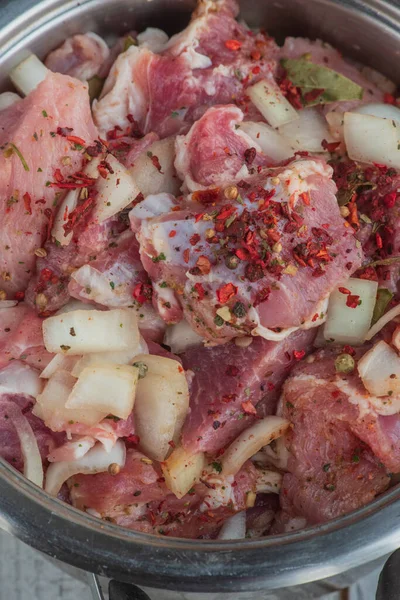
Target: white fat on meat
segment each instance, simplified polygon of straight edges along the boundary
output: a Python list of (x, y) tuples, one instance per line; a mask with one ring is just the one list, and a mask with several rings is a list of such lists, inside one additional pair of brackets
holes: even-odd
[(209, 469), (209, 474), (202, 478), (202, 482), (205, 482), (207, 489), (207, 493), (204, 497), (199, 509), (203, 512), (210, 510), (215, 510), (221, 507), (230, 505), (236, 508), (236, 504), (233, 484), (234, 482), (234, 476), (232, 475), (225, 477), (221, 475), (217, 475), (213, 469)]
[(162, 30), (157, 28), (150, 27), (147, 28), (137, 36), (137, 40), (140, 47), (144, 47), (150, 50), (155, 53), (159, 53), (163, 52), (169, 40), (169, 36)]
[(130, 211), (129, 216), (133, 231), (137, 231), (143, 221), (145, 221), (161, 215), (169, 213), (172, 209), (174, 205), (174, 198), (171, 194), (161, 193), (160, 194), (148, 195), (143, 201), (138, 204)]

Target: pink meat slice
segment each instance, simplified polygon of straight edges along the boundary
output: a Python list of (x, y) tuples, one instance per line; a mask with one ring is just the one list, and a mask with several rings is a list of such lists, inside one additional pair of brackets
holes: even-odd
[(217, 187), (231, 184), (242, 179), (255, 171), (258, 166), (275, 164), (273, 160), (263, 154), (258, 144), (243, 131), (238, 128), (244, 116), (242, 111), (234, 105), (211, 107), (191, 128), (187, 136), (178, 136), (176, 140), (176, 153), (175, 166), (179, 176), (183, 181), (186, 189), (191, 192), (208, 187)]
[(1, 112), (0, 118), (1, 134), (0, 144), (8, 148), (0, 157), (0, 182), (1, 198), (0, 219), (2, 224), (1, 237), (0, 272), (2, 276), (1, 288), (11, 297), (18, 291), (24, 291), (35, 266), (35, 249), (43, 245), (49, 223), (53, 217), (54, 205), (58, 201), (57, 189), (45, 184), (55, 180), (54, 170), (58, 169), (64, 178), (80, 170), (83, 160), (82, 152), (76, 148), (76, 143), (56, 133), (58, 127), (73, 127), (71, 134), (83, 140), (88, 145), (98, 136), (92, 120), (86, 86), (76, 80), (64, 75), (49, 74), (43, 82), (24, 100)]
[(270, 335), (264, 328), (283, 329), (304, 326), (305, 322), (318, 323), (321, 313), (325, 311), (324, 303), (333, 289), (348, 278), (361, 264), (362, 252), (357, 246), (353, 230), (341, 216), (335, 194), (336, 188), (331, 179), (332, 170), (323, 160), (301, 159), (278, 169), (263, 171), (247, 181), (238, 182), (239, 200), (227, 200), (221, 190), (205, 190), (191, 195), (200, 202), (187, 208), (142, 220), (138, 235), (141, 251), (141, 260), (153, 283), (155, 303), (160, 314), (167, 322), (178, 322), (182, 314), (200, 335), (216, 344), (223, 343), (240, 334)]
[(48, 429), (44, 424), (42, 420), (32, 414), (32, 408), (35, 400), (32, 397), (22, 394), (0, 394), (0, 456), (6, 460), (17, 469), (22, 471), (24, 464), (19, 439), (12, 421), (8, 417), (6, 412), (10, 410), (14, 411), (16, 406), (27, 419), (35, 435), (43, 462), (45, 463), (48, 454), (65, 439), (65, 434), (61, 433), (57, 434)]
[(354, 109), (361, 104), (375, 102), (382, 102), (384, 99), (384, 92), (380, 89), (361, 72), (361, 67), (354, 63), (344, 59), (340, 52), (328, 44), (319, 40), (312, 41), (306, 38), (296, 38), (288, 37), (280, 51), (280, 58), (300, 59), (305, 54), (310, 55), (310, 60), (315, 63), (329, 68), (340, 73), (363, 88), (364, 92), (362, 100), (343, 101), (335, 103), (327, 104), (325, 108), (326, 112), (330, 111), (343, 112)]
[(216, 347), (197, 347), (187, 350), (182, 357), (184, 368), (193, 371), (194, 375), (190, 390), (190, 410), (183, 428), (183, 446), (191, 452), (203, 451), (213, 454), (228, 444), (247, 427), (253, 423), (255, 418), (248, 414), (248, 401), (256, 408), (258, 415), (263, 416), (274, 414), (282, 384), (296, 361), (294, 352), (306, 353), (310, 351), (315, 334), (313, 330), (296, 332), (281, 342), (273, 342), (260, 338), (254, 338), (250, 346), (246, 348), (241, 348), (232, 342)]
[(54, 50), (46, 57), (45, 64), (51, 71), (64, 74), (85, 81), (89, 80), (100, 72), (102, 66), (108, 59), (110, 52), (106, 43), (97, 35), (90, 32), (86, 34), (80, 34), (67, 38), (63, 44), (58, 48)]
[(344, 514), (366, 504), (388, 487), (390, 481), (387, 472), (400, 472), (400, 448), (399, 444), (400, 424), (400, 415), (382, 416), (372, 408), (367, 410), (354, 399), (358, 398), (369, 399), (356, 373), (346, 375), (335, 372), (334, 359), (341, 350), (333, 351), (318, 351), (313, 362), (300, 364), (292, 373), (283, 388), (282, 403), (283, 415), (291, 421), (292, 426), (287, 437), (287, 446), (291, 453), (288, 465), (289, 473), (284, 476), (281, 494), (281, 526), (287, 524), (295, 516), (304, 516), (308, 523), (319, 523)]
[(40, 370), (44, 369), (53, 356), (53, 355), (47, 352), (44, 346), (42, 330), (42, 319), (27, 305), (23, 303), (14, 307), (0, 310), (0, 368), (8, 364), (10, 360), (18, 359)]

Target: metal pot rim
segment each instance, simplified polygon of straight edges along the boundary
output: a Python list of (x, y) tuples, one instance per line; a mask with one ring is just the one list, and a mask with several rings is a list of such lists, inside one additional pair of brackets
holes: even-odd
[[(0, 526), (27, 543), (55, 558), (86, 570), (121, 580), (160, 588), (202, 592), (244, 591), (284, 587), (289, 583), (295, 585), (329, 577), (380, 557), (400, 546), (400, 486), (393, 488), (363, 508), (324, 524), (296, 532), (254, 540), (215, 542), (161, 537), (135, 532), (97, 519), (49, 496), (26, 479), (10, 465), (0, 459), (0, 478), (2, 490), (0, 500)], [(26, 43), (26, 39), (58, 20), (73, 16), (76, 9), (89, 5), (96, 0), (45, 0), (32, 7), (33, 0), (19, 0), (18, 8), (10, 6), (6, 15), (0, 14), (0, 61)], [(322, 3), (342, 5), (368, 16), (383, 27), (399, 32), (400, 8), (383, 0), (321, 0)], [(97, 0), (98, 3), (106, 5), (109, 0)]]

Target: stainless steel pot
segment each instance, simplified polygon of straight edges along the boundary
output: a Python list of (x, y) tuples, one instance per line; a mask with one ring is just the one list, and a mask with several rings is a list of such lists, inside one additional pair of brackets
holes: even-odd
[[(256, 540), (229, 542), (192, 541), (158, 537), (132, 532), (98, 520), (52, 498), (26, 480), (9, 465), (0, 462), (0, 526), (32, 546), (53, 557), (82, 569), (125, 581), (167, 589), (207, 592), (270, 589), (295, 585), (329, 577), (378, 558), (400, 546), (400, 487), (393, 488), (366, 507), (326, 524), (298, 532)], [(0, 4), (0, 90), (8, 87), (7, 72), (30, 50), (42, 56), (73, 33), (92, 30), (109, 37), (129, 29), (140, 30), (148, 25), (159, 26), (172, 33), (185, 26), (195, 0), (47, 0), (37, 3), (33, 0), (9, 0)], [(242, 15), (252, 26), (262, 26), (279, 38), (289, 34), (323, 38), (338, 47), (345, 53), (379, 70), (400, 83), (400, 3), (380, 0), (242, 0)]]

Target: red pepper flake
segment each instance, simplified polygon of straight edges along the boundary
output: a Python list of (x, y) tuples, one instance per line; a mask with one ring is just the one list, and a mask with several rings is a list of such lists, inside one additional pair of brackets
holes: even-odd
[(73, 130), (73, 128), (67, 127), (57, 127), (57, 131), (56, 129), (57, 134), (63, 137), (67, 137)]
[[(162, 168), (159, 160), (158, 156), (154, 155), (151, 155), (150, 158), (153, 165), (159, 172), (159, 173), (163, 174)], [(149, 153), (148, 154), (149, 156)]]
[(73, 136), (70, 135), (66, 136), (67, 141), (68, 141), (72, 143), (84, 146), (85, 144), (85, 140), (77, 136)]
[(377, 247), (380, 249), (382, 249), (383, 245), (383, 243), (381, 235), (377, 232), (375, 238)]
[(263, 269), (262, 269), (261, 265), (257, 265), (249, 264), (246, 267), (245, 271), (245, 275), (248, 280), (252, 282), (258, 281), (264, 277)]
[(74, 228), (77, 222), (78, 222), (89, 213), (92, 209), (95, 202), (95, 198), (90, 195), (83, 203), (78, 206), (69, 214), (67, 223), (63, 227), (66, 234), (70, 233)]
[(343, 294), (350, 295), (351, 293), (351, 291), (344, 287), (340, 287), (339, 286), (338, 291)]
[(344, 345), (343, 349), (343, 353), (349, 354), (350, 356), (354, 356), (356, 352), (354, 348), (350, 345)]
[(211, 268), (211, 264), (209, 258), (203, 255), (200, 255), (196, 262), (196, 266), (199, 270), (202, 275), (206, 275), (210, 273)]
[(198, 300), (200, 301), (204, 299), (205, 295), (205, 291), (201, 283), (197, 283), (194, 285), (194, 289), (198, 296)]
[(250, 166), (254, 161), (256, 157), (257, 153), (257, 152), (255, 147), (250, 147), (244, 151), (244, 158), (247, 165)]
[(190, 263), (189, 262), (190, 255), (190, 251), (189, 249), (185, 249), (183, 253), (183, 259), (186, 264)]
[(241, 403), (241, 405), (243, 410), (245, 414), (256, 416), (257, 414), (257, 412), (254, 406), (250, 400)]
[(23, 291), (19, 291), (15, 293), (15, 300), (20, 301), (24, 300), (25, 296), (25, 292)]
[(23, 196), (23, 198), (25, 209), (29, 215), (32, 215), (31, 198), (30, 194), (27, 191)]
[(348, 204), (348, 208), (350, 212), (350, 213), (347, 220), (355, 229), (358, 229), (360, 224), (359, 222), (357, 210), (357, 206), (354, 199)]
[(305, 205), (309, 206), (311, 204), (310, 199), (310, 197), (308, 193), (306, 192), (304, 192), (300, 194), (300, 197), (303, 201)]
[(52, 277), (53, 276), (53, 272), (48, 268), (45, 268), (41, 270), (40, 276), (40, 280), (44, 282), (45, 282), (49, 281)]
[(175, 442), (172, 440), (171, 439), (168, 443), (169, 446), (170, 444), (170, 447), (174, 449), (176, 446)]
[(394, 105), (396, 104), (396, 100), (394, 96), (391, 94), (386, 92), (384, 95), (384, 103)]
[(288, 78), (284, 78), (280, 83), (280, 88), (282, 92), (286, 97), (289, 102), (291, 103), (294, 108), (299, 109), (303, 108), (303, 104), (301, 98), (301, 92), (300, 88), (296, 87)]
[(334, 398), (338, 398), (340, 394), (340, 391), (338, 390), (334, 390), (336, 391), (331, 392), (331, 396)]
[(218, 300), (221, 304), (225, 304), (237, 294), (238, 288), (231, 283), (228, 283), (219, 288), (216, 293), (217, 295)]
[(150, 284), (140, 282), (135, 285), (132, 292), (132, 295), (135, 300), (141, 304), (143, 304), (147, 301), (150, 301), (152, 297), (152, 288)]
[(294, 350), (293, 353), (293, 358), (296, 360), (300, 360), (304, 357), (306, 353), (305, 350), (302, 350), (298, 351)]
[(346, 305), (347, 306), (351, 308), (355, 308), (359, 305), (360, 297), (359, 295), (353, 295), (351, 294), (347, 296)]
[(192, 193), (192, 199), (197, 202), (204, 204), (210, 204), (214, 203), (218, 200), (219, 196), (219, 188), (212, 188), (207, 190), (199, 190)]
[(227, 403), (228, 403), (232, 402), (236, 400), (237, 396), (236, 394), (227, 394), (229, 395), (224, 395), (222, 398), (222, 402)]
[(131, 444), (139, 444), (140, 442), (140, 437), (137, 435), (130, 435), (125, 438), (125, 441)]
[(336, 142), (327, 142), (326, 138), (325, 140), (324, 138), (321, 143), (322, 148), (327, 151), (331, 153), (335, 152), (337, 150), (341, 143), (340, 141)]
[(395, 205), (397, 197), (397, 193), (398, 192), (394, 191), (390, 193), (389, 193), (384, 196), (383, 201), (387, 208), (393, 208)]
[(314, 101), (325, 92), (325, 89), (321, 88), (316, 88), (306, 93), (305, 93), (303, 97), (306, 104), (307, 104)]
[(318, 267), (312, 271), (312, 276), (318, 278), (324, 275), (325, 275), (325, 270), (320, 267)]
[(56, 169), (54, 173), (54, 177), (57, 182), (60, 183), (64, 180), (63, 176), (60, 170), (61, 169)]
[(276, 386), (272, 382), (268, 382), (267, 387), (269, 391), (273, 391), (274, 390)]
[(169, 234), (169, 238), (172, 238), (176, 236), (177, 232), (176, 230), (171, 230)]
[(255, 299), (253, 303), (254, 307), (255, 307), (264, 302), (268, 299), (271, 292), (271, 288), (268, 286), (258, 291)]
[(237, 366), (233, 365), (228, 365), (225, 373), (228, 376), (232, 376), (234, 377), (240, 374), (240, 370)]
[(235, 252), (236, 255), (240, 260), (245, 261), (249, 259), (249, 253), (246, 249), (242, 248), (238, 248)]
[(317, 313), (315, 313), (311, 320), (312, 322), (316, 322), (318, 320), (319, 316), (319, 314)]
[(256, 75), (260, 73), (260, 69), (261, 70), (259, 66), (255, 66), (252, 70), (252, 73)]
[(254, 60), (259, 60), (261, 59), (261, 55), (260, 51), (256, 50), (253, 50), (250, 55), (253, 61)]
[(200, 240), (201, 239), (199, 233), (198, 235), (197, 233), (192, 235), (189, 241), (192, 246), (195, 246)]
[(378, 276), (375, 269), (373, 267), (369, 266), (364, 269), (358, 276), (358, 278), (366, 280), (374, 281), (378, 281)]
[(239, 50), (242, 46), (242, 42), (239, 41), (235, 39), (231, 39), (224, 42), (227, 49), (234, 51), (235, 51)]

